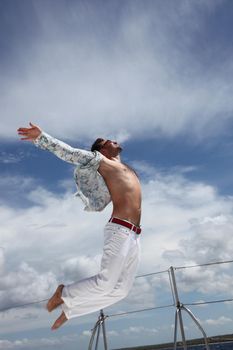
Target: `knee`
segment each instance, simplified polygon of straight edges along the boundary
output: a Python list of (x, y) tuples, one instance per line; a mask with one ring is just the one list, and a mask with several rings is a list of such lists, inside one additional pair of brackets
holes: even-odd
[(114, 288), (115, 288), (116, 282), (115, 280), (111, 279), (104, 279), (100, 276), (98, 276), (97, 279), (97, 284), (99, 288), (100, 292), (104, 293), (102, 294), (107, 294), (111, 293)]

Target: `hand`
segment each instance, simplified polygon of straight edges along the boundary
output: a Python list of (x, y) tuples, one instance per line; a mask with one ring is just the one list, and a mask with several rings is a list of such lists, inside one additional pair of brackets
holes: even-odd
[(38, 126), (34, 125), (30, 122), (29, 125), (30, 123), (31, 128), (19, 128), (17, 131), (19, 135), (24, 136), (20, 138), (22, 139), (20, 140), (24, 140), (33, 141), (40, 135), (42, 131)]

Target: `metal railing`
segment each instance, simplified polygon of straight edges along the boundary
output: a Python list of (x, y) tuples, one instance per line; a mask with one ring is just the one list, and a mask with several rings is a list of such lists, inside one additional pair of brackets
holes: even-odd
[(107, 339), (105, 324), (105, 319), (117, 316), (122, 316), (134, 313), (142, 312), (161, 309), (173, 307), (175, 308), (174, 338), (173, 349), (176, 350), (177, 348), (177, 342), (178, 324), (179, 326), (182, 339), (183, 349), (186, 350), (188, 349), (185, 334), (183, 320), (182, 315), (182, 311), (184, 311), (189, 315), (196, 325), (201, 332), (203, 337), (206, 350), (210, 350), (207, 335), (205, 331), (199, 321), (187, 306), (195, 306), (209, 304), (228, 302), (232, 302), (233, 298), (197, 302), (187, 303), (183, 304), (180, 300), (176, 279), (175, 271), (177, 270), (211, 266), (223, 264), (233, 263), (233, 260), (229, 260), (227, 261), (221, 261), (185, 266), (171, 267), (167, 270), (160, 271), (142, 275), (137, 276), (136, 278), (145, 277), (156, 275), (164, 273), (168, 273), (173, 300), (173, 304), (165, 305), (154, 307), (142, 309), (107, 315), (104, 315), (103, 309), (100, 311), (100, 315), (92, 331), (91, 339), (90, 340), (88, 350), (92, 350), (94, 342), (95, 334), (98, 329), (98, 335), (96, 338), (95, 346), (95, 350), (99, 349), (98, 348), (99, 340), (99, 334), (102, 326), (103, 337), (104, 341), (104, 349), (108, 350)]
[[(199, 321), (187, 306), (198, 306), (207, 304), (211, 304), (228, 302), (232, 302), (233, 298), (201, 301), (196, 302), (182, 303), (180, 300), (176, 279), (176, 271), (178, 270), (195, 268), (200, 267), (208, 267), (217, 265), (233, 263), (233, 260), (229, 260), (225, 261), (220, 261), (201, 264), (173, 267), (172, 265), (169, 269), (136, 276), (136, 279), (156, 275), (167, 273), (168, 275), (173, 302), (172, 304), (162, 305), (154, 307), (140, 309), (118, 313), (105, 315), (103, 310), (101, 310), (97, 321), (94, 326), (88, 346), (88, 350), (92, 350), (94, 345), (96, 350), (98, 349), (101, 330), (104, 344), (104, 349), (108, 350), (107, 339), (107, 334), (105, 324), (106, 319), (116, 317), (121, 317), (125, 315), (168, 308), (175, 308), (174, 338), (173, 350), (177, 350), (177, 338), (178, 326), (179, 326), (184, 350), (187, 350), (187, 343), (185, 335), (182, 313), (185, 311), (191, 318), (202, 334), (204, 341), (206, 350), (210, 350), (206, 333)], [(13, 305), (9, 307), (0, 309), (0, 312), (4, 312), (12, 309), (25, 307), (45, 302), (50, 299), (44, 299), (22, 304)]]

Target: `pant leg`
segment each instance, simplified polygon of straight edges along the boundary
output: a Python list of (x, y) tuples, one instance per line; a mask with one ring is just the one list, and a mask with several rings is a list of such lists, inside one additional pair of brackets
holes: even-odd
[[(140, 256), (140, 246), (139, 237), (132, 231), (119, 225), (111, 224), (106, 225), (103, 257), (101, 263), (101, 270), (99, 274), (90, 278), (81, 281), (64, 288), (65, 292), (62, 296), (63, 301), (62, 308), (67, 318), (72, 318), (94, 312), (111, 305), (126, 297), (132, 286), (139, 262)], [(81, 296), (77, 297), (77, 293), (74, 295), (75, 291), (80, 292), (79, 287), (84, 288), (86, 286), (93, 289), (85, 293), (85, 298), (82, 297), (83, 294), (79, 293)], [(104, 278), (103, 286), (109, 283), (108, 287), (100, 293), (100, 288), (102, 285), (102, 278)], [(70, 294), (70, 288), (73, 297), (67, 297), (67, 289)], [(106, 278), (110, 278), (110, 281), (105, 281)], [(101, 281), (97, 282), (100, 277)], [(117, 254), (117, 260), (116, 258), (115, 254)]]

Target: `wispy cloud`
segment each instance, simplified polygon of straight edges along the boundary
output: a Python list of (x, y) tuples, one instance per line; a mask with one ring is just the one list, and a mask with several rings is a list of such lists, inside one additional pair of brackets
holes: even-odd
[(57, 348), (57, 346), (60, 346), (66, 344), (66, 345), (70, 343), (71, 342), (77, 341), (77, 335), (72, 335), (74, 336), (66, 336), (54, 337), (33, 339), (26, 338), (14, 340), (0, 340), (0, 349), (4, 350), (11, 349), (37, 349), (42, 347), (51, 348)]
[(143, 326), (137, 326), (133, 327), (133, 326), (128, 328), (124, 330), (123, 329), (123, 334), (124, 333), (129, 336), (129, 335), (134, 334), (142, 335), (140, 334), (145, 333), (148, 335), (149, 334), (155, 334), (159, 331), (157, 329), (153, 328), (147, 328)]
[[(2, 231), (0, 244), (4, 249), (2, 253), (2, 275), (1, 279), (2, 299), (2, 308), (21, 302), (31, 301), (48, 297), (60, 280), (67, 283), (98, 272), (102, 248), (102, 232), (104, 225), (111, 213), (111, 206), (100, 216), (83, 212), (82, 204), (68, 192), (62, 195), (58, 195), (43, 188), (31, 185), (29, 180), (26, 192), (33, 206), (19, 210), (3, 206), (0, 215)], [(232, 224), (233, 216), (232, 207), (233, 203), (231, 198), (222, 196), (212, 187), (203, 183), (190, 181), (182, 173), (161, 174), (156, 169), (153, 177), (151, 168), (151, 177), (143, 182), (143, 209), (142, 260), (139, 273), (147, 273), (162, 270), (172, 265), (184, 265), (226, 259), (232, 256)], [(120, 310), (134, 310), (136, 305), (140, 308), (151, 307), (166, 303), (171, 304), (168, 276), (162, 276), (159, 281), (155, 278), (142, 278), (136, 280), (135, 285), (128, 298), (121, 303)], [(218, 268), (201, 272), (197, 269), (177, 276), (184, 292), (198, 291), (209, 296), (218, 292), (226, 295), (232, 282), (232, 276), (229, 269)], [(119, 311), (119, 304), (110, 309), (114, 312)], [(208, 278), (208, 284), (204, 283)]]
[[(1, 127), (1, 137), (14, 137), (17, 125), (26, 123), (31, 119), (43, 128), (59, 137), (69, 138), (74, 140), (92, 138), (97, 135), (128, 138), (133, 134), (144, 138), (158, 135), (173, 136), (185, 131), (198, 139), (218, 133), (226, 127), (232, 118), (233, 105), (232, 100), (231, 60), (226, 57), (219, 70), (212, 64), (206, 69), (205, 56), (215, 59), (210, 46), (204, 54), (198, 47), (198, 40), (202, 39), (207, 20), (213, 16), (220, 6), (224, 6), (224, 2), (179, 2), (176, 6), (170, 1), (149, 2), (145, 3), (128, 1), (124, 3), (121, 12), (109, 5), (96, 11), (96, 3), (84, 7), (81, 2), (72, 2), (68, 7), (58, 6), (55, 13), (51, 2), (32, 2), (37, 21), (38, 31), (31, 39), (33, 44), (23, 57), (23, 45), (20, 40), (17, 48), (23, 58), (19, 67), (21, 74), (20, 78), (7, 70), (3, 78), (5, 90), (1, 97), (1, 105), (5, 109), (0, 111), (10, 123)], [(114, 9), (114, 19), (110, 22), (109, 16)]]
[(218, 326), (230, 323), (232, 323), (232, 319), (224, 316), (220, 316), (219, 318), (215, 319), (208, 319), (204, 321), (204, 323), (212, 326)]
[(21, 153), (18, 155), (17, 155), (14, 153), (0, 152), (0, 163), (8, 164), (12, 163), (16, 163), (20, 162), (23, 158), (23, 154)]
[[(9, 140), (15, 138), (17, 128), (31, 120), (53, 135), (65, 139), (87, 143), (89, 139), (100, 135), (117, 138), (122, 141), (135, 137), (143, 139), (160, 136), (167, 138), (184, 134), (189, 138), (208, 142), (208, 137), (221, 134), (233, 120), (231, 47), (224, 36), (227, 25), (220, 31), (216, 14), (223, 10), (228, 1), (181, 1), (177, 4), (169, 0), (149, 1), (126, 1), (119, 6), (119, 2), (105, 2), (105, 6), (77, 1), (59, 1), (54, 8), (53, 0), (43, 1), (32, 1), (26, 11), (23, 5), (3, 7), (0, 16), (0, 27), (3, 34), (1, 42), (12, 43), (12, 48), (3, 52), (0, 62), (1, 81), (0, 112), (3, 117), (0, 122), (0, 137)], [(0, 249), (1, 303), (2, 308), (49, 297), (60, 281), (67, 283), (98, 272), (102, 249), (103, 228), (111, 214), (111, 205), (102, 215), (83, 212), (82, 204), (72, 196), (71, 182), (67, 179), (61, 180), (62, 194), (52, 192), (30, 177), (9, 175), (0, 179), (1, 205), (0, 215), (1, 227)], [(139, 274), (163, 270), (172, 265), (186, 265), (232, 258), (233, 197), (220, 195), (216, 188), (202, 181), (192, 181), (186, 175), (199, 169), (192, 166), (179, 166), (168, 169), (156, 168), (141, 160), (131, 164), (143, 175), (142, 258)], [(176, 274), (182, 294), (187, 300), (204, 300), (214, 297), (217, 293), (219, 297), (230, 295), (232, 287), (232, 271), (226, 265), (207, 270), (200, 268), (181, 271)], [(171, 297), (168, 277), (165, 273), (159, 277), (144, 277), (136, 280), (133, 288), (127, 299), (109, 309), (113, 313), (169, 303)], [(5, 313), (0, 321), (2, 331), (7, 332), (49, 327), (49, 319), (43, 307), (29, 307), (17, 313), (14, 309)], [(33, 348), (66, 346), (65, 339), (27, 339), (0, 340), (0, 349)], [(149, 327), (146, 323), (142, 326), (137, 324), (125, 327), (125, 332), (112, 330), (112, 336), (120, 335), (126, 341), (142, 334), (146, 337), (158, 335), (159, 326)], [(22, 152), (14, 153), (1, 151), (0, 162), (4, 165), (17, 163), (28, 155)], [(205, 327), (231, 325), (231, 318), (226, 315), (206, 319)], [(87, 341), (91, 332), (82, 329), (80, 339)]]

